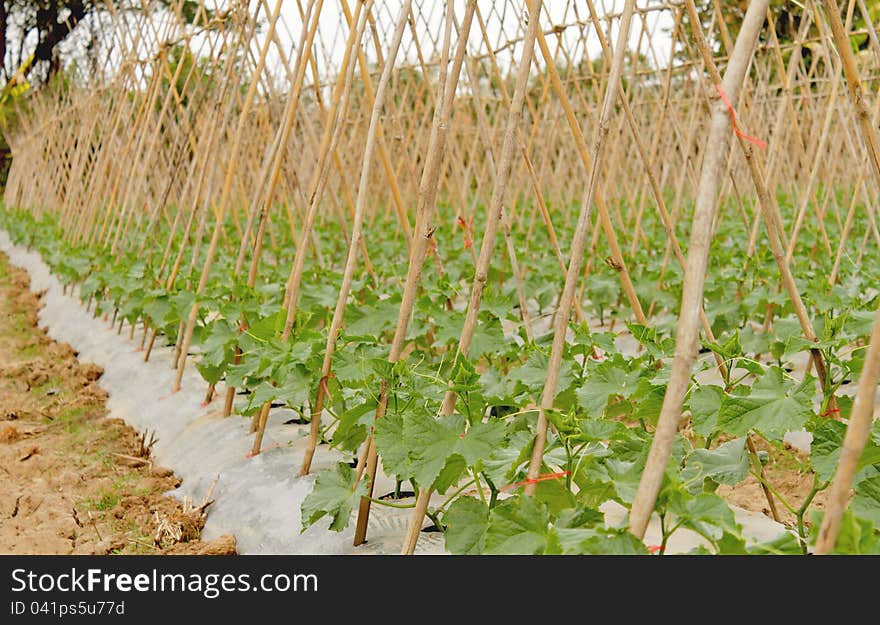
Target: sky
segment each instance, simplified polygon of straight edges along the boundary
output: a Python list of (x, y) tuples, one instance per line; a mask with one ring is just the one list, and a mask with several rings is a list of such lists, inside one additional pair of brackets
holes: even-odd
[[(507, 41), (523, 36), (526, 21), (522, 18), (525, 2), (515, 0), (506, 2), (480, 0), (477, 5), (485, 21), (488, 37), (496, 50)], [(321, 15), (320, 32), (329, 60), (338, 65), (342, 59), (347, 31), (339, 0), (326, 0)], [(438, 47), (443, 34), (444, 2), (425, 0), (414, 0), (414, 8), (418, 14), (416, 30), (425, 55)], [(542, 26), (545, 31), (559, 25), (590, 21), (587, 0), (545, 0), (541, 16)], [(646, 18), (647, 28), (653, 35), (654, 47), (662, 65), (666, 64), (669, 54), (669, 36), (662, 29), (671, 27), (673, 23), (671, 11), (649, 13)], [(586, 49), (592, 59), (602, 54), (599, 40), (591, 25), (586, 28), (574, 27), (567, 29), (563, 36), (566, 49), (583, 56), (584, 50), (582, 39), (586, 36)], [(287, 45), (298, 41), (302, 24), (296, 0), (283, 0), (279, 34)], [(403, 0), (379, 0), (376, 4), (377, 25), (386, 41), (390, 40)], [(475, 21), (469, 37), (469, 52), (473, 55), (485, 54), (486, 46), (479, 26)], [(595, 0), (596, 11), (601, 15), (620, 13), (623, 8), (624, 0)], [(411, 34), (406, 30), (398, 62), (415, 62), (416, 54)], [(630, 45), (633, 49), (638, 45), (642, 27), (641, 16), (635, 16), (630, 35)], [(454, 0), (455, 13), (461, 20), (465, 9), (466, 0)], [(517, 59), (521, 53), (521, 46), (514, 46), (498, 60), (507, 63), (511, 51)], [(613, 19), (611, 27), (611, 46), (616, 42), (619, 19)], [(660, 6), (655, 0), (639, 0), (636, 7)], [(251, 9), (261, 8), (261, 14), (265, 15), (264, 5), (259, 1), (251, 0)], [(642, 41), (641, 50), (651, 57), (646, 41)], [(556, 36), (547, 39), (554, 51)], [(375, 58), (371, 47), (367, 46), (366, 51), (371, 59)], [(274, 8), (275, 0), (263, 0)]]
[[(590, 22), (587, 0), (545, 0), (541, 16), (542, 28), (546, 32), (559, 25), (573, 25), (562, 32), (563, 46), (576, 63), (586, 55), (594, 59), (602, 54), (599, 39)], [(501, 66), (509, 67), (521, 56), (521, 38), (525, 30), (524, 0), (478, 0), (478, 6), (486, 25), (487, 34), (494, 50), (502, 49), (496, 58)], [(664, 10), (634, 16), (629, 39), (629, 48), (640, 52), (660, 68), (668, 64), (670, 41), (669, 30), (673, 24), (672, 11)], [(343, 57), (348, 30), (341, 4), (344, 0), (324, 0), (316, 48), (323, 76), (334, 75)], [(302, 28), (300, 8), (305, 10), (310, 0), (283, 0), (276, 30), (281, 49), (271, 46), (266, 66), (280, 85), (285, 82), (282, 54), (286, 55), (291, 64), (299, 44)], [(439, 52), (443, 31), (445, 2), (434, 0), (414, 0), (413, 6), (416, 16), (416, 33), (424, 56), (428, 59)], [(376, 0), (373, 11), (379, 36), (387, 48), (404, 0)], [(249, 0), (251, 12), (258, 15), (262, 25), (260, 31), (251, 43), (253, 56), (257, 57), (265, 41), (268, 22), (277, 0)], [(416, 64), (417, 56), (413, 35), (407, 28), (396, 64)], [(469, 54), (476, 56), (486, 55), (487, 47), (476, 19), (469, 35)], [(618, 15), (624, 4), (623, 0), (595, 0), (596, 11), (601, 15)], [(619, 19), (603, 20), (603, 28), (612, 46), (616, 43)], [(372, 38), (365, 34), (363, 48), (369, 61), (375, 61), (376, 55)], [(456, 17), (459, 21), (464, 13), (466, 0), (452, 0)], [(659, 0), (637, 0), (637, 8), (660, 7)], [(209, 49), (207, 37), (198, 35), (193, 41), (195, 48)], [(223, 9), (228, 0), (206, 0), (206, 6)], [(555, 55), (558, 44), (557, 35), (547, 36), (548, 44)], [(139, 46), (146, 57), (148, 44), (142, 41)], [(355, 7), (355, 0), (347, 0), (350, 6)], [(538, 54), (536, 63), (544, 65)], [(516, 43), (505, 46), (510, 40)]]

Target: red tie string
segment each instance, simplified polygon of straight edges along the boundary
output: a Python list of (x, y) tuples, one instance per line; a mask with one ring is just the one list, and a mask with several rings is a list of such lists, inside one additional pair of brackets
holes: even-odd
[(766, 149), (767, 145), (764, 141), (744, 133), (738, 126), (734, 109), (731, 103), (720, 84), (716, 84), (716, 90), (729, 111), (734, 131), (737, 136), (755, 145), (761, 149)]
[(323, 376), (320, 381), (320, 386), (325, 394), (329, 398), (331, 402), (334, 401), (331, 393), (328, 386), (328, 380), (336, 377), (334, 373), (331, 373), (326, 376)]
[(501, 488), (499, 492), (503, 492), (510, 490), (529, 484), (533, 484), (545, 481), (553, 480), (568, 476), (572, 473), (569, 471), (563, 471), (561, 472), (544, 474), (518, 482), (510, 484)]
[(464, 249), (470, 249), (473, 245), (474, 238), (473, 233), (473, 217), (469, 222), (460, 216), (457, 219), (457, 223), (464, 233)]

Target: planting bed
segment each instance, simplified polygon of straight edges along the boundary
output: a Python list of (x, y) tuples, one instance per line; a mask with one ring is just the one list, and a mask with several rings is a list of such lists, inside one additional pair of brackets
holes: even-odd
[(114, 45), (89, 40), (89, 64), (70, 62), (35, 96), (17, 79), (0, 97), (16, 103), (7, 133), (13, 158), (0, 213), (0, 245), (46, 294), (42, 320), (52, 334), (101, 367), (111, 413), (158, 437), (153, 453), (182, 477), (181, 493), (215, 498), (203, 535), (234, 534), (242, 553), (659, 554), (880, 554), (880, 427), (874, 421), (880, 372), (880, 232), (878, 226), (880, 41), (865, 3), (814, 3), (624, 2), (599, 14), (593, 2), (363, 0), (207, 4), (199, 0), (170, 0), (152, 13), (130, 6), (99, 23)]
[(69, 344), (52, 341), (37, 325), (38, 296), (28, 289), (30, 282), (27, 272), (10, 264), (6, 255), (0, 255), (0, 458), (4, 486), (0, 499), (0, 552), (16, 554), (227, 554), (236, 552), (235, 537), (225, 534), (212, 541), (200, 541), (205, 509), (199, 510), (205, 500), (182, 502), (166, 494), (179, 486), (180, 479), (151, 456), (151, 439), (144, 439), (121, 419), (107, 415), (105, 390), (98, 385), (103, 370), (92, 363), (82, 364)]

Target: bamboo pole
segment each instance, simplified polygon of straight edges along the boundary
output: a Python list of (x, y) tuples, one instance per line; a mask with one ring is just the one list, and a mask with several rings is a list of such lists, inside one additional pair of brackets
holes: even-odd
[(321, 372), (321, 380), (319, 384), (313, 409), (308, 442), (299, 475), (304, 476), (309, 473), (319, 436), (326, 384), (332, 369), (332, 361), (343, 320), (345, 308), (356, 268), (359, 243), (361, 239), (374, 151), (377, 143), (380, 116), (384, 107), (386, 91), (411, 10), (412, 0), (405, 0), (386, 58), (385, 64), (375, 94), (361, 172), (354, 218), (342, 281), (328, 335)]
[[(301, 245), (298, 246), (286, 287), (284, 305), (286, 317), (281, 339), (284, 343), (289, 340), (294, 327), (299, 291), (304, 268), (307, 246), (303, 243), (312, 238), (314, 225), (329, 171), (331, 157), (336, 148), (343, 120), (345, 118), (354, 71), (354, 49), (360, 44), (367, 21), (366, 16), (372, 4), (372, 0), (368, 0), (363, 4), (359, 4), (355, 13), (355, 25), (350, 31), (346, 46), (346, 50), (327, 119), (319, 153), (323, 156), (314, 172), (309, 189), (309, 203), (306, 216), (300, 236)], [(251, 454), (259, 454), (271, 404), (267, 402), (262, 408)]]
[[(643, 538), (657, 497), (678, 427), (681, 411), (697, 349), (697, 319), (703, 296), (703, 290), (716, 205), (716, 192), (728, 147), (730, 119), (726, 106), (719, 98), (712, 108), (711, 126), (705, 144), (704, 157), (693, 220), (676, 339), (676, 349), (666, 393), (649, 454), (632, 506), (629, 525), (630, 531), (638, 538)], [(722, 89), (735, 108), (768, 5), (768, 0), (751, 0), (722, 81)]]
[[(517, 72), (515, 89), (507, 117), (504, 137), (490, 204), (487, 208), (487, 218), (464, 321), (457, 348), (456, 356), (467, 357), (476, 328), (483, 292), (487, 279), (499, 224), (502, 218), (503, 206), (509, 177), (518, 143), (518, 135), (537, 33), (539, 28), (542, 0), (528, 2), (529, 15), (528, 28)], [(421, 485), (402, 550), (403, 555), (411, 555), (415, 551), (422, 523), (432, 492), (430, 486)], [(453, 414), (457, 395), (454, 390), (450, 389), (446, 392), (441, 408), (441, 414), (447, 416)]]
[[(389, 356), (389, 363), (397, 363), (403, 351), (404, 343), (429, 242), (434, 234), (433, 214), (435, 209), (438, 186), (458, 81), (467, 48), (469, 34), (476, 6), (476, 0), (468, 0), (460, 30), (451, 69), (447, 69), (452, 28), (454, 7), (450, 1), (446, 5), (446, 18), (441, 65), (447, 71), (441, 71), (442, 77), (437, 89), (440, 106), (436, 108), (429, 144), (419, 190), (419, 199), (412, 250), (409, 261), (406, 283), (399, 311), (397, 324)], [(365, 543), (370, 510), (370, 502), (378, 460), (378, 454), (371, 434), (364, 445), (363, 461), (358, 463), (358, 480), (364, 472), (369, 480), (367, 497), (361, 498), (355, 531), (354, 546)], [(379, 388), (376, 415), (377, 420), (384, 415), (388, 396), (388, 380), (383, 380)]]
[[(231, 192), (234, 174), (236, 170), (236, 160), (246, 128), (246, 124), (256, 93), (258, 81), (252, 80), (247, 90), (230, 150), (230, 160), (227, 168), (220, 199), (218, 203), (215, 225), (196, 291), (196, 298), (191, 308), (183, 335), (176, 375), (172, 388), (172, 392), (179, 392), (188, 355), (188, 351), (192, 338), (200, 306), (198, 298), (205, 290), (214, 259), (219, 239), (224, 225), (226, 213), (231, 199)], [(266, 60), (270, 41), (268, 37), (261, 51), (258, 67), (260, 71)]]
[[(528, 481), (523, 490), (524, 495), (534, 495), (537, 484), (536, 479), (540, 473), (549, 422), (545, 412), (553, 407), (572, 306), (580, 272), (589, 221), (590, 208), (596, 196), (598, 180), (601, 173), (603, 150), (619, 92), (618, 86), (623, 68), (623, 64), (635, 2), (634, 0), (627, 0), (621, 19), (618, 36), (595, 137), (592, 161), (587, 180), (587, 191), (582, 207), (571, 250), (564, 288), (557, 307), (553, 341), (538, 417), (536, 435), (527, 475)], [(607, 215), (607, 211), (601, 211), (605, 216), (599, 215), (607, 231), (612, 230)], [(614, 255), (620, 257), (619, 248)], [(642, 313), (640, 322), (646, 321)]]
[[(851, 484), (857, 470), (859, 460), (870, 436), (877, 388), (880, 377), (880, 312), (877, 313), (858, 385), (858, 389), (846, 431), (839, 463), (830, 487), (828, 501), (814, 552), (821, 555), (829, 553), (834, 549), (840, 529), (840, 525), (849, 500)], [(840, 13), (835, 0), (822, 0), (825, 11), (844, 72), (850, 97), (868, 156), (877, 182), (880, 183), (880, 139), (871, 122), (871, 116), (847, 35), (840, 18)]]

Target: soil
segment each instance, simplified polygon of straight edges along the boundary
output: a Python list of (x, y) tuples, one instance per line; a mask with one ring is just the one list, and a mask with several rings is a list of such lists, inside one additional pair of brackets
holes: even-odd
[[(801, 452), (787, 446), (782, 449), (778, 449), (759, 439), (753, 438), (757, 450), (768, 452), (769, 460), (764, 467), (765, 479), (773, 488), (794, 510), (799, 510), (811, 492), (814, 484), (814, 474), (804, 468), (806, 458), (801, 458)], [(753, 475), (734, 487), (723, 485), (719, 486), (717, 494), (733, 504), (750, 511), (762, 513), (769, 517), (773, 518), (766, 495), (760, 483)], [(774, 495), (774, 500), (779, 521), (791, 529), (797, 528), (797, 517)], [(809, 510), (823, 510), (825, 506), (827, 489), (817, 493), (812, 500), (804, 517), (805, 528), (811, 527)]]
[(71, 346), (51, 340), (38, 325), (39, 296), (30, 292), (27, 273), (10, 265), (6, 256), (0, 253), (0, 479), (5, 484), (0, 491), (0, 554), (193, 554), (226, 555), (237, 553), (235, 538), (229, 534), (209, 543), (199, 539), (211, 502), (182, 502), (167, 494), (181, 484), (172, 471), (156, 465), (150, 456), (151, 436), (139, 434), (121, 419), (107, 418), (106, 393), (97, 383), (104, 371), (94, 364), (79, 363)]

